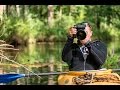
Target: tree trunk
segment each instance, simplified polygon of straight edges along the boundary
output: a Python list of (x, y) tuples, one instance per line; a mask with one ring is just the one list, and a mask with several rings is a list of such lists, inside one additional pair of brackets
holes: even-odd
[(11, 9), (12, 5), (6, 5), (6, 12), (7, 16), (10, 16), (12, 14), (12, 10)]
[(73, 10), (73, 5), (70, 5), (69, 8), (69, 16), (71, 16), (72, 8)]
[(6, 5), (6, 15), (8, 16), (9, 7), (10, 6)]
[(100, 22), (99, 13), (97, 13), (96, 16), (96, 26), (99, 31), (100, 29)]
[(4, 10), (6, 5), (0, 5), (0, 23), (2, 21), (3, 13)]
[(20, 5), (21, 10), (20, 11), (20, 16), (24, 21), (25, 17), (25, 5)]
[(54, 14), (53, 5), (48, 5), (48, 24), (50, 28), (53, 26), (53, 18)]
[(18, 16), (20, 16), (20, 10), (19, 5), (16, 5), (16, 11)]
[(29, 36), (27, 43), (30, 44), (35, 44), (36, 43), (36, 39), (30, 35)]
[(61, 20), (62, 14), (62, 5), (59, 5), (59, 17)]
[(2, 15), (5, 7), (7, 5), (0, 5), (0, 15)]

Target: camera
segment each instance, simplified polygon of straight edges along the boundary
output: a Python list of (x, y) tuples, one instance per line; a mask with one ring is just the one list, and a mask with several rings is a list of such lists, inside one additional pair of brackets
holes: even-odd
[(85, 30), (86, 24), (84, 23), (79, 23), (75, 25), (74, 24), (74, 28), (78, 29), (77, 30), (77, 34), (73, 36), (77, 37), (78, 40), (84, 40), (86, 38), (86, 34)]

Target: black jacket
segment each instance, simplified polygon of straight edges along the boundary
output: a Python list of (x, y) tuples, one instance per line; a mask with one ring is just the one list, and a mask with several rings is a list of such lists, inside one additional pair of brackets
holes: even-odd
[(73, 42), (73, 38), (69, 37), (68, 37), (67, 41), (63, 49), (62, 54), (62, 60), (68, 64), (69, 65), (69, 69), (72, 71), (87, 70), (96, 70), (101, 68), (101, 67), (104, 63), (106, 59), (107, 53), (107, 49), (106, 45), (102, 42), (101, 41), (97, 41), (91, 42), (85, 45), (85, 48), (86, 46), (89, 52), (86, 59), (84, 59), (83, 55), (80, 49), (80, 46), (78, 44), (74, 43)]

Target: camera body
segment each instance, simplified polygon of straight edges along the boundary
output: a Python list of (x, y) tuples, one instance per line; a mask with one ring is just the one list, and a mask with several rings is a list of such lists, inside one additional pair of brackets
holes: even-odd
[(82, 23), (77, 23), (79, 24), (74, 25), (74, 28), (78, 29), (77, 30), (77, 34), (73, 36), (75, 36), (78, 40), (84, 40), (86, 38), (86, 34), (85, 30), (86, 24)]

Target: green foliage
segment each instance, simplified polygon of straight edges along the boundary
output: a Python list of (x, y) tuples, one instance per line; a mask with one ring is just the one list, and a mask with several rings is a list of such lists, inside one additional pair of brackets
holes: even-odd
[(16, 26), (15, 25), (18, 19), (19, 18), (15, 18), (10, 16), (9, 17), (8, 19), (5, 15), (4, 18), (5, 21), (2, 23), (4, 23), (3, 27), (0, 29), (4, 31), (4, 34), (0, 37), (3, 38), (8, 38), (15, 34), (16, 32)]
[(17, 34), (20, 35), (18, 36), (23, 35), (22, 37), (26, 37), (24, 38), (26, 39), (30, 37), (36, 37), (37, 34), (41, 27), (42, 27), (43, 23), (39, 20), (35, 18), (32, 18), (32, 16), (30, 13), (26, 18), (26, 20), (25, 21), (21, 19), (16, 23), (16, 26), (18, 27), (17, 30)]
[(108, 68), (108, 69), (110, 68), (114, 69), (112, 68), (120, 68), (120, 58), (119, 53), (120, 55), (120, 50), (119, 43), (120, 45), (119, 41), (113, 41), (109, 43), (107, 43), (107, 58), (105, 64), (102, 66)]
[(119, 56), (117, 55), (111, 55), (110, 57), (109, 55), (104, 65), (102, 66), (108, 69), (114, 69), (117, 68), (115, 69), (119, 68), (118, 62), (119, 58)]
[(59, 18), (57, 19), (56, 19), (54, 27), (49, 31), (53, 31), (55, 36), (56, 36), (57, 40), (64, 39), (66, 38), (67, 32), (67, 31), (69, 28), (70, 27), (74, 25), (73, 17), (71, 16), (69, 16), (63, 15), (60, 20)]
[[(95, 6), (87, 5), (53, 5), (52, 10), (53, 8), (53, 18), (54, 22), (53, 23), (53, 27), (49, 28), (48, 23), (48, 5), (19, 5), (19, 8), (15, 8), (17, 7), (11, 5), (10, 7), (8, 4), (9, 8), (4, 12), (3, 21), (1, 22), (4, 22), (3, 26), (0, 27), (5, 33), (1, 37), (2, 39), (6, 39), (16, 35), (24, 41), (25, 40), (31, 38), (39, 39), (40, 38), (44, 40), (50, 40), (54, 41), (59, 40), (65, 40), (68, 28), (72, 26), (77, 23), (84, 21), (88, 21), (92, 24), (94, 32), (93, 35), (94, 33), (93, 37), (96, 38), (104, 40), (114, 40), (119, 39), (120, 35), (120, 29), (119, 31), (120, 26), (119, 25), (120, 21), (119, 16), (119, 6), (115, 6), (111, 5), (110, 6), (104, 5), (93, 5)], [(47, 38), (50, 37), (50, 39)]]

